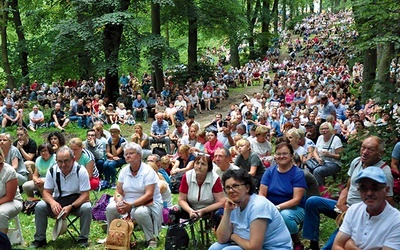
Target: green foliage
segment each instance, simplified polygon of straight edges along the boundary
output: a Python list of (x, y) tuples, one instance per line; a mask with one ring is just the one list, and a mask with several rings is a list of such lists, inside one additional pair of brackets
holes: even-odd
[(203, 77), (203, 79), (207, 79), (211, 76), (213, 76), (215, 71), (215, 67), (201, 62), (199, 62), (195, 64), (190, 68), (189, 68), (185, 65), (181, 65), (174, 68), (170, 70), (170, 75), (174, 78), (172, 78), (174, 82), (179, 84), (180, 85), (185, 85), (187, 81), (189, 78), (196, 79)]

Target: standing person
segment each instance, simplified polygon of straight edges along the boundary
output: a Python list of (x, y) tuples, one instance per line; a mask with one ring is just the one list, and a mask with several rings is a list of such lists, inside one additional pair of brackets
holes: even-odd
[(3, 133), (1, 134), (0, 135), (0, 148), (2, 149), (4, 157), (4, 162), (5, 162), (11, 165), (15, 170), (17, 174), (18, 182), (18, 186), (20, 186), (24, 184), (28, 179), (28, 172), (23, 160), (22, 156), (17, 147), (13, 146), (12, 143), (11, 135), (7, 133)]
[[(344, 212), (352, 205), (362, 201), (355, 182), (356, 177), (360, 171), (369, 167), (373, 167), (382, 168), (387, 178), (387, 184), (390, 188), (386, 198), (390, 204), (394, 204), (393, 199), (393, 179), (390, 168), (382, 159), (384, 151), (384, 144), (383, 140), (375, 136), (371, 136), (362, 141), (360, 152), (360, 156), (356, 158), (351, 162), (350, 167), (347, 173), (349, 176), (346, 187), (342, 191), (337, 201), (321, 197), (313, 196), (307, 199), (305, 207), (305, 213), (303, 227), (303, 238), (310, 240), (310, 249), (315, 250), (319, 250), (319, 235), (320, 213), (322, 213), (328, 217), (334, 219), (335, 219), (339, 213), (335, 211)], [(331, 238), (325, 245), (330, 248), (334, 238)]]
[(60, 103), (56, 103), (54, 109), (53, 111), (52, 109), (51, 115), (50, 126), (54, 126), (62, 131), (65, 131), (65, 127), (68, 125), (69, 121), (69, 120), (66, 116), (64, 111), (61, 109), (61, 105)]
[(400, 212), (389, 204), (386, 200), (390, 187), (387, 184), (386, 176), (382, 169), (374, 167), (370, 167), (361, 171), (357, 176), (354, 183), (358, 184), (358, 189), (363, 202), (355, 204), (348, 209), (345, 217), (333, 244), (333, 250), (350, 249), (363, 249), (367, 250), (374, 249), (400, 249)]
[(306, 191), (307, 187), (306, 181), (303, 170), (294, 165), (292, 160), (294, 152), (293, 148), (289, 143), (283, 142), (276, 146), (275, 154), (274, 154), (277, 165), (271, 167), (266, 170), (261, 180), (260, 190), (259, 195), (266, 197), (270, 201), (274, 204), (281, 214), (290, 233), (294, 245), (293, 250), (299, 250), (304, 249), (299, 237), (298, 231), (299, 231), (298, 225), (300, 225), (304, 218), (304, 207), (306, 200), (304, 195)]
[(255, 187), (258, 189), (260, 182), (265, 170), (265, 168), (257, 154), (251, 151), (251, 149), (250, 142), (246, 139), (240, 139), (236, 144), (237, 148), (238, 146), (238, 151), (239, 155), (236, 157), (235, 161), (235, 165), (248, 171), (251, 176), (253, 177), (253, 181), (255, 182)]
[(208, 250), (229, 250), (252, 249), (292, 249), (291, 238), (288, 230), (285, 226), (281, 215), (271, 202), (255, 193), (255, 187), (251, 177), (248, 172), (242, 169), (236, 170), (229, 170), (223, 175), (222, 182), (227, 196), (224, 206), (224, 214), (220, 224), (216, 232), (218, 242), (212, 245)]
[(319, 186), (323, 186), (325, 177), (333, 175), (341, 170), (341, 166), (340, 155), (343, 151), (343, 146), (341, 142), (340, 138), (335, 135), (332, 125), (328, 122), (325, 122), (320, 125), (320, 130), (319, 128), (321, 134), (318, 139), (316, 145), (315, 149), (313, 152), (313, 158), (321, 165), (312, 172), (316, 178), (318, 182)]
[(162, 213), (163, 203), (158, 184), (159, 180), (157, 173), (149, 166), (141, 161), (142, 153), (140, 145), (129, 141), (124, 147), (124, 156), (128, 164), (121, 170), (118, 181), (113, 201), (107, 206), (106, 211), (107, 222), (108, 226), (115, 219), (127, 213), (137, 222), (144, 232), (146, 241), (149, 248), (153, 248), (157, 247), (157, 239), (161, 229), (162, 219)]
[(56, 217), (63, 212), (62, 219), (71, 214), (80, 217), (80, 234), (78, 240), (78, 245), (85, 248), (89, 246), (89, 241), (90, 225), (92, 220), (91, 205), (89, 199), (89, 195), (90, 187), (88, 174), (86, 168), (79, 165), (76, 161), (72, 150), (66, 146), (62, 146), (56, 153), (56, 164), (47, 171), (43, 194), (43, 198), (35, 207), (35, 223), (36, 231), (34, 236), (34, 240), (31, 247), (36, 248), (47, 246), (46, 235), (48, 217)]
[(23, 206), (22, 203), (22, 198), (19, 193), (18, 184), (18, 179), (15, 171), (13, 167), (8, 164), (4, 162), (4, 153), (0, 147), (0, 232), (7, 234), (8, 232), (9, 219), (10, 219), (18, 215), (21, 211)]
[(123, 152), (123, 148), (122, 144), (126, 142), (126, 139), (120, 135), (121, 131), (119, 125), (113, 124), (110, 128), (111, 137), (108, 140), (106, 149), (106, 153), (107, 159), (103, 165), (103, 169), (105, 177), (105, 181), (107, 181), (112, 189), (116, 189), (116, 169), (121, 167), (126, 163)]

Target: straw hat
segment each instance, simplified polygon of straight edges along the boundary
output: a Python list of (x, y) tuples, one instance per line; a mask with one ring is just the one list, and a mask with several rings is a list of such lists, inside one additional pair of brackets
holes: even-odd
[(66, 219), (57, 219), (55, 224), (54, 227), (52, 234), (52, 239), (54, 242), (57, 238), (59, 236), (63, 234), (67, 231), (67, 223)]

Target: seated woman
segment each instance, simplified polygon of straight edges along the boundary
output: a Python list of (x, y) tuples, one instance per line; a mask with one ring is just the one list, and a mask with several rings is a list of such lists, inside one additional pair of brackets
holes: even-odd
[(253, 178), (254, 183), (257, 189), (259, 186), (259, 184), (266, 168), (264, 166), (257, 154), (251, 151), (250, 142), (246, 139), (240, 139), (236, 144), (236, 145), (238, 149), (239, 156), (238, 154), (235, 160), (235, 165), (244, 169), (249, 172), (249, 173)]
[(305, 212), (304, 207), (306, 199), (304, 195), (307, 188), (304, 172), (293, 164), (293, 155), (294, 151), (292, 147), (289, 143), (283, 142), (276, 146), (275, 155), (275, 161), (277, 165), (272, 166), (266, 170), (262, 178), (261, 182), (259, 195), (263, 196), (273, 203), (280, 212), (291, 235), (292, 240), (294, 244), (294, 250), (304, 249), (298, 234), (298, 226), (303, 221)]
[(158, 184), (159, 178), (156, 172), (149, 166), (141, 161), (142, 151), (140, 145), (129, 141), (124, 147), (124, 155), (128, 164), (123, 167), (119, 176), (114, 197), (114, 201), (110, 202), (106, 209), (106, 216), (108, 225), (110, 225), (111, 221), (128, 213), (138, 224), (144, 232), (146, 241), (148, 242), (148, 246), (153, 248), (157, 246), (157, 238), (161, 229), (162, 219), (162, 213), (163, 203)]
[(216, 231), (216, 235), (218, 242), (212, 245), (208, 250), (230, 250), (253, 249), (292, 249), (292, 243), (288, 230), (284, 225), (284, 221), (275, 206), (269, 200), (255, 194), (255, 188), (252, 179), (248, 172), (242, 169), (229, 170), (223, 175), (222, 180), (225, 192), (227, 196), (224, 207), (225, 209), (220, 225)]
[(213, 170), (213, 165), (210, 157), (203, 155), (199, 155), (194, 161), (194, 169), (190, 170), (183, 175), (179, 190), (178, 204), (182, 210), (180, 211), (184, 213), (176, 217), (191, 218), (198, 219), (212, 212), (214, 221), (218, 225), (222, 214), (225, 200), (220, 178)]
[(343, 146), (340, 138), (335, 135), (332, 125), (328, 122), (325, 122), (320, 125), (319, 130), (321, 135), (318, 138), (315, 149), (313, 152), (313, 158), (321, 165), (312, 172), (316, 178), (320, 187), (324, 185), (324, 177), (330, 176), (340, 171), (341, 167), (340, 155), (343, 151)]
[(149, 142), (149, 138), (147, 134), (143, 132), (143, 128), (141, 124), (137, 124), (134, 126), (135, 132), (131, 137), (131, 141), (136, 143), (140, 145), (142, 148), (143, 155), (143, 159), (147, 159), (148, 156), (152, 153)]
[(204, 145), (204, 151), (205, 153), (210, 155), (211, 160), (215, 159), (214, 158), (214, 153), (218, 148), (222, 148), (224, 147), (222, 142), (217, 139), (217, 131), (208, 131), (206, 135), (208, 140)]
[(111, 137), (108, 140), (106, 148), (106, 152), (107, 160), (103, 163), (103, 168), (105, 179), (109, 184), (110, 188), (115, 188), (116, 186), (115, 182), (116, 178), (116, 169), (122, 167), (126, 162), (124, 156), (122, 144), (126, 142), (125, 138), (120, 136), (120, 128), (118, 124), (113, 124), (110, 128)]
[(25, 194), (30, 198), (34, 198), (34, 191), (39, 191), (42, 197), (44, 184), (46, 176), (47, 170), (56, 163), (56, 159), (52, 145), (48, 143), (42, 143), (38, 148), (38, 152), (40, 156), (36, 159), (35, 164), (35, 170), (33, 174), (32, 180), (24, 183), (22, 187)]
[(24, 184), (28, 179), (28, 172), (24, 164), (24, 161), (19, 151), (16, 147), (12, 145), (12, 142), (11, 135), (7, 133), (3, 133), (1, 134), (0, 135), (0, 148), (2, 149), (4, 156), (4, 162), (8, 163), (9, 164), (15, 169), (18, 181), (18, 186), (20, 186)]
[(81, 139), (79, 138), (72, 138), (69, 142), (69, 147), (73, 150), (75, 158), (75, 161), (79, 164), (85, 166), (86, 169), (88, 173), (90, 184), (91, 190), (97, 190), (99, 186), (100, 183), (99, 172), (95, 164), (95, 159), (93, 154), (88, 150), (83, 147), (83, 143)]
[(21, 196), (18, 190), (18, 181), (16, 172), (12, 166), (4, 162), (4, 153), (0, 147), (0, 232), (7, 234), (8, 232), (8, 228), (9, 220), (14, 217), (18, 215), (21, 211), (23, 206)]
[(175, 175), (182, 174), (193, 168), (193, 161), (196, 157), (194, 155), (190, 153), (190, 146), (188, 145), (180, 145), (178, 149), (178, 156), (179, 156), (175, 161), (170, 173), (171, 175)]
[(58, 149), (66, 144), (66, 141), (64, 136), (61, 132), (55, 131), (49, 134), (47, 138), (48, 143), (50, 143), (53, 147), (54, 152), (56, 152)]

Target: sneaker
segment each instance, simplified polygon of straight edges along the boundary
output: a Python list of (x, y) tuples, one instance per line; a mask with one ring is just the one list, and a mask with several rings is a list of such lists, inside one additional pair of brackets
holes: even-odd
[(116, 185), (117, 184), (113, 183), (110, 185), (111, 189), (116, 189)]
[(46, 240), (38, 241), (35, 240), (35, 242), (34, 240), (30, 246), (30, 248), (41, 248), (46, 246), (47, 244)]
[(79, 247), (84, 248), (90, 247), (89, 246), (89, 244), (87, 239), (79, 239), (78, 242)]
[(148, 244), (148, 248), (156, 248), (157, 246), (157, 241), (153, 239), (149, 241)]

